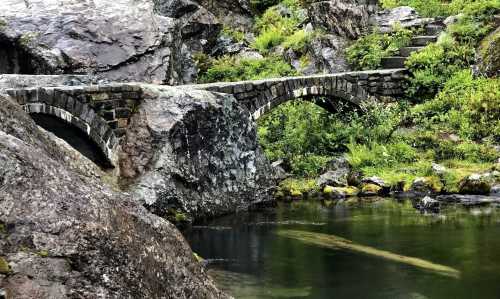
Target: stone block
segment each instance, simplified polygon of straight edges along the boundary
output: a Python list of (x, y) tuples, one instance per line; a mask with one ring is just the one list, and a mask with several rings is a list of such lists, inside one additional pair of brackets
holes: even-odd
[(116, 108), (115, 111), (116, 118), (126, 118), (130, 117), (131, 113), (131, 111), (130, 109), (125, 107), (126, 108), (118, 107), (120, 108)]

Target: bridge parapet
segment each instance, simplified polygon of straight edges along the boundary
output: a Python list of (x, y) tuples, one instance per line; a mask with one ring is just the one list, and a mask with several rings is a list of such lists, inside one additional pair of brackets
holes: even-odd
[[(182, 86), (186, 88), (202, 89), (210, 91), (231, 94), (248, 108), (256, 119), (277, 105), (292, 99), (319, 96), (323, 96), (350, 102), (357, 105), (373, 96), (378, 97), (385, 96), (398, 97), (404, 95), (404, 90), (406, 86), (407, 70), (403, 69), (364, 71), (296, 77), (291, 77), (252, 81), (228, 82)], [(337, 105), (331, 99), (329, 105), (333, 107)]]
[(142, 90), (138, 84), (112, 84), (108, 85), (69, 86), (55, 87), (43, 87), (16, 89), (7, 89), (6, 92), (20, 104), (29, 113), (39, 113), (53, 115), (75, 126), (88, 135), (101, 149), (114, 166), (117, 161), (116, 150), (120, 137), (124, 135), (131, 115), (139, 104), (142, 97)]

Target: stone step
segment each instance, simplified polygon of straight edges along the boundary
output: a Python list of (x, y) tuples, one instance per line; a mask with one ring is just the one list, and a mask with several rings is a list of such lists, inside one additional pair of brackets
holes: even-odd
[(430, 24), (425, 27), (425, 29), (426, 35), (431, 36), (438, 36), (443, 30), (444, 32), (445, 27), (446, 26), (434, 24)]
[(404, 47), (400, 49), (399, 54), (402, 57), (406, 57), (410, 56), (411, 53), (418, 51), (424, 48), (425, 47)]
[(413, 37), (411, 41), (411, 46), (425, 46), (429, 44), (429, 43), (436, 42), (437, 40), (437, 36), (415, 36), (417, 37)]
[(396, 57), (383, 57), (381, 63), (382, 69), (387, 69), (404, 68), (405, 66), (406, 57), (398, 57), (394, 56)]

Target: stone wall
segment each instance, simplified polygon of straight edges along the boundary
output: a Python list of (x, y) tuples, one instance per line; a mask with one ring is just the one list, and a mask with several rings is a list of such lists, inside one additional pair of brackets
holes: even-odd
[(18, 102), (29, 113), (41, 113), (55, 116), (75, 126), (85, 133), (96, 143), (113, 165), (116, 165), (118, 159), (116, 149), (119, 143), (119, 139), (124, 135), (131, 115), (140, 103), (141, 95), (141, 89), (138, 85), (130, 84), (114, 84), (112, 85), (104, 85), (45, 87), (41, 87), (18, 89), (9, 89), (5, 91)]
[(370, 100), (370, 96), (379, 97), (387, 96), (396, 97), (403, 96), (408, 76), (406, 69), (393, 69), (391, 70), (383, 70), (352, 72), (320, 75), (271, 79), (265, 80), (208, 84), (183, 86), (181, 88), (188, 89), (192, 88), (201, 89), (217, 92), (231, 94), (251, 112), (256, 119), (276, 106), (287, 101), (299, 98), (307, 98), (323, 96), (328, 99), (330, 107), (334, 109), (339, 101), (348, 102), (359, 106), (363, 101)]

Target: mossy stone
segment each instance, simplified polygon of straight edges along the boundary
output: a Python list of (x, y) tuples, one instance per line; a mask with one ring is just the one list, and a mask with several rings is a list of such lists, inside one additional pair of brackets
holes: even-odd
[(11, 270), (9, 266), (7, 261), (2, 257), (0, 257), (0, 274), (7, 274), (11, 272)]
[(489, 35), (481, 42), (478, 53), (479, 55), (479, 59), (478, 68), (480, 72), (488, 76), (497, 76), (500, 72), (500, 28), (497, 28), (494, 32)]
[(367, 184), (363, 184), (362, 186), (361, 193), (364, 195), (377, 195), (382, 191), (382, 187), (378, 185), (369, 183)]

